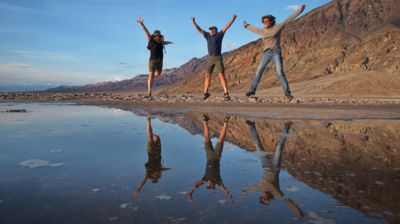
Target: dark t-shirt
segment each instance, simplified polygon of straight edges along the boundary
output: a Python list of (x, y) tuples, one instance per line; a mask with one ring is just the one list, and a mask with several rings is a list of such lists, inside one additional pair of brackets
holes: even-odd
[(161, 42), (157, 42), (152, 39), (148, 42), (148, 46), (147, 47), (150, 51), (150, 60), (163, 60), (163, 43)]
[(147, 146), (148, 156), (148, 161), (145, 165), (146, 171), (149, 173), (157, 172), (161, 170), (162, 169), (161, 158), (161, 142), (153, 143), (148, 142)]
[(202, 181), (209, 181), (209, 180), (217, 184), (221, 184), (222, 180), (220, 174), (220, 160), (207, 160), (206, 170), (204, 175), (202, 179)]
[(208, 54), (210, 55), (214, 55), (218, 56), (221, 55), (222, 40), (224, 36), (224, 32), (221, 31), (216, 34), (217, 35), (211, 36), (209, 32), (204, 32), (204, 36), (207, 41), (208, 50)]

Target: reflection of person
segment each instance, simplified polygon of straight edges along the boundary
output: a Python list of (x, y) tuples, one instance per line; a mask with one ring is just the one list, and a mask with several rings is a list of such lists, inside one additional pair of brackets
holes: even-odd
[(276, 147), (274, 156), (272, 160), (270, 159), (263, 146), (260, 140), (257, 132), (256, 127), (254, 122), (246, 121), (249, 127), (251, 136), (256, 146), (257, 151), (260, 155), (260, 158), (264, 172), (263, 175), (263, 181), (259, 183), (251, 185), (247, 187), (242, 191), (246, 192), (259, 191), (261, 192), (260, 198), (260, 203), (265, 204), (269, 203), (272, 199), (284, 197), (283, 198), (285, 202), (299, 217), (303, 217), (304, 214), (297, 204), (291, 199), (286, 197), (280, 189), (279, 177), (281, 162), (282, 153), (292, 122), (285, 123), (283, 130), (280, 136), (280, 139)]
[(209, 118), (205, 115), (203, 115), (204, 137), (205, 149), (207, 161), (205, 173), (201, 180), (196, 180), (194, 188), (188, 192), (189, 199), (191, 202), (193, 194), (197, 188), (201, 186), (202, 184), (206, 183), (207, 189), (215, 189), (216, 184), (217, 186), (218, 184), (221, 190), (227, 197), (230, 202), (233, 202), (232, 197), (229, 191), (225, 186), (222, 180), (220, 173), (220, 161), (223, 149), (224, 143), (224, 139), (226, 134), (227, 126), (229, 120), (229, 116), (226, 116), (224, 120), (224, 124), (221, 130), (217, 143), (214, 148), (211, 141), (209, 132), (208, 123)]
[(263, 28), (257, 28), (251, 25), (244, 21), (244, 27), (250, 31), (258, 34), (262, 37), (263, 43), (263, 55), (256, 73), (253, 79), (251, 84), (250, 89), (246, 94), (246, 96), (255, 95), (256, 90), (264, 71), (271, 59), (274, 61), (278, 75), (286, 96), (289, 100), (293, 100), (289, 87), (283, 68), (282, 56), (281, 51), (280, 42), (280, 38), (282, 29), (295, 19), (299, 15), (304, 11), (306, 5), (303, 5), (290, 16), (287, 20), (280, 24), (275, 24), (275, 17), (271, 15), (267, 15), (262, 17), (261, 19), (264, 26)]
[(140, 192), (149, 177), (153, 183), (157, 183), (159, 179), (160, 178), (161, 178), (162, 171), (168, 170), (168, 168), (164, 168), (162, 165), (161, 148), (161, 143), (159, 135), (153, 134), (151, 123), (151, 119), (149, 116), (147, 119), (147, 144), (148, 162), (145, 164), (146, 172), (142, 180), (134, 193), (134, 196), (140, 196)]
[(148, 88), (148, 92), (147, 97), (151, 97), (152, 92), (152, 88), (154, 80), (154, 77), (159, 77), (157, 76), (161, 75), (163, 64), (163, 53), (164, 45), (172, 44), (173, 43), (169, 41), (165, 41), (163, 36), (159, 30), (155, 30), (153, 34), (151, 36), (150, 34), (144, 23), (142, 18), (138, 18), (137, 21), (142, 27), (145, 33), (148, 40), (148, 45), (147, 47), (150, 52), (149, 67)]
[(226, 101), (230, 101), (230, 97), (228, 92), (227, 83), (224, 71), (225, 71), (221, 52), (222, 42), (225, 33), (228, 28), (232, 25), (235, 20), (237, 16), (233, 15), (231, 20), (227, 23), (223, 29), (219, 33), (217, 27), (213, 26), (209, 28), (210, 32), (207, 32), (201, 29), (196, 22), (194, 17), (192, 17), (192, 22), (195, 27), (200, 34), (204, 36), (207, 41), (208, 50), (207, 67), (207, 71), (205, 76), (204, 89), (204, 93), (203, 100), (207, 99), (210, 95), (208, 91), (210, 84), (210, 79), (211, 75), (214, 70), (219, 74), (220, 81), (222, 86), (224, 90), (224, 96)]

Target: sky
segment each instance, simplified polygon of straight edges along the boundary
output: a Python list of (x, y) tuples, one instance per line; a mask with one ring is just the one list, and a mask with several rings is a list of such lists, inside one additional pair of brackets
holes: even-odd
[(239, 0), (128, 0), (0, 0), (0, 91), (15, 91), (38, 90), (63, 85), (81, 85), (109, 81), (117, 81), (131, 78), (137, 75), (147, 73), (149, 53), (147, 49), (147, 39), (136, 19), (141, 17), (151, 33), (156, 29), (160, 29), (166, 40), (172, 41), (174, 44), (166, 46), (166, 53), (164, 57), (164, 68), (178, 67), (194, 57), (202, 57), (207, 54), (206, 40), (197, 32), (191, 22), (191, 17), (195, 17), (198, 24), (204, 30), (214, 25), (222, 29), (235, 13), (237, 17), (235, 22), (225, 34), (222, 50), (224, 52), (230, 51), (258, 38), (256, 34), (250, 32), (243, 28), (243, 20), (261, 28), (260, 17), (267, 14), (275, 15), (278, 23), (284, 21), (299, 5), (306, 4), (306, 10), (302, 15), (330, 1), (328, 0), (281, 0), (277, 1), (267, 0), (253, 0), (249, 1)]

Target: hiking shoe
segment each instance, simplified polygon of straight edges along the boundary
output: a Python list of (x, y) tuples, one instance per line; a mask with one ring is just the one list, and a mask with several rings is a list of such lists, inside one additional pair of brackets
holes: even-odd
[(149, 100), (153, 99), (152, 95), (150, 94), (148, 94), (144, 96), (145, 99), (149, 99)]
[(225, 101), (230, 101), (231, 100), (231, 96), (230, 98), (229, 93), (224, 93), (224, 97)]
[(205, 114), (202, 114), (202, 120), (206, 122), (209, 121), (209, 117)]
[(255, 91), (248, 91), (248, 93), (247, 91), (245, 95), (248, 97), (253, 96), (251, 95), (255, 95)]
[(205, 100), (211, 96), (207, 91), (206, 94), (205, 92), (202, 98), (204, 100)]
[(255, 122), (253, 121), (247, 120), (244, 122), (248, 125), (255, 125)]
[(286, 127), (284, 128), (290, 129), (290, 128), (293, 124), (293, 122), (291, 121), (287, 121), (289, 122), (286, 122), (284, 126)]
[(290, 94), (285, 94), (286, 98), (290, 101), (293, 100), (293, 96), (289, 93)]
[(224, 122), (228, 122), (230, 118), (230, 115), (226, 115), (224, 118)]

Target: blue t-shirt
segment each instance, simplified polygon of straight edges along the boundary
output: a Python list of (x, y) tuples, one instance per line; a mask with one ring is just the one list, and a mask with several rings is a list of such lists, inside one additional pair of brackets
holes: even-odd
[(222, 40), (224, 36), (224, 32), (220, 31), (220, 32), (213, 36), (209, 34), (211, 33), (205, 32), (204, 31), (204, 36), (206, 39), (207, 40), (208, 52), (209, 55), (217, 55), (217, 56), (221, 55)]

